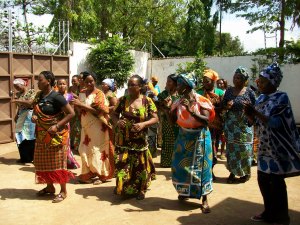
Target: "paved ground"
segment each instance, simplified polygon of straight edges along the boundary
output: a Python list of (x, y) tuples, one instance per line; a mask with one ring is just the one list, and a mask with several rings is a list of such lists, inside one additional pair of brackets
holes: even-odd
[[(102, 224), (117, 225), (175, 225), (179, 224), (190, 225), (198, 224), (209, 225), (244, 225), (265, 224), (251, 221), (249, 218), (263, 210), (262, 200), (256, 180), (256, 167), (252, 168), (252, 176), (249, 182), (242, 184), (226, 184), (226, 178), (229, 174), (225, 167), (225, 161), (220, 161), (215, 168), (215, 173), (218, 178), (214, 185), (214, 191), (209, 196), (209, 200), (212, 210), (211, 214), (202, 214), (199, 208), (199, 200), (189, 200), (180, 204), (171, 182), (169, 169), (159, 168), (159, 158), (155, 159), (157, 167), (157, 180), (153, 182), (145, 200), (139, 201), (132, 199), (126, 200), (112, 194), (115, 182), (114, 180), (98, 186), (90, 184), (78, 184), (72, 183), (68, 184), (68, 197), (63, 202), (56, 204), (51, 203), (52, 198), (36, 198), (36, 192), (44, 187), (34, 183), (34, 168), (32, 164), (20, 165), (14, 162), (19, 158), (15, 143), (0, 144), (0, 224), (11, 225), (32, 225), (36, 224), (49, 225), (63, 224), (98, 225)], [(300, 220), (300, 177), (287, 179), (291, 225), (300, 225)], [(72, 171), (79, 174), (81, 169)], [(75, 157), (80, 161), (79, 157)]]

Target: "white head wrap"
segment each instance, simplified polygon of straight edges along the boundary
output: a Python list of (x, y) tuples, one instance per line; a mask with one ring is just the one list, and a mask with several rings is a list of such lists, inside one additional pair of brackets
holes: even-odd
[(13, 83), (15, 85), (19, 85), (17, 84), (21, 85), (26, 86), (26, 81), (20, 78), (18, 78), (14, 80)]
[(106, 78), (108, 79), (104, 79), (102, 82), (107, 84), (109, 86), (110, 90), (113, 90), (114, 86), (114, 79)]

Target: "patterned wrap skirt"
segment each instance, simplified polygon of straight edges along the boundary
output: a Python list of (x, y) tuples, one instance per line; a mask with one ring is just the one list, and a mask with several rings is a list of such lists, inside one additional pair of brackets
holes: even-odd
[(172, 181), (175, 188), (179, 195), (184, 196), (191, 198), (195, 198), (200, 199), (202, 195), (207, 195), (213, 190), (212, 181), (212, 152), (211, 137), (210, 132), (208, 128), (191, 129), (179, 128), (179, 133), (175, 142), (175, 148), (173, 156), (172, 165)]

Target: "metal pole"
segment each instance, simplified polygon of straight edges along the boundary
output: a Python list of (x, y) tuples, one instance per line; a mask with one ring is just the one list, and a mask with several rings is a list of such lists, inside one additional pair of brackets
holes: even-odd
[(67, 21), (67, 35), (68, 33), (67, 38), (67, 51), (71, 50), (70, 49), (70, 45), (69, 36), (69, 21)]
[[(65, 36), (65, 21), (63, 21), (62, 30), (63, 36)], [(63, 47), (62, 45), (63, 49), (63, 55), (65, 52), (65, 40), (63, 43)]]
[(152, 64), (153, 58), (152, 60), (153, 54), (153, 49), (152, 42), (153, 44), (152, 39), (152, 33), (151, 35), (151, 39), (150, 42), (151, 40), (150, 49), (150, 55), (151, 61), (150, 74), (152, 77)]
[(11, 9), (8, 9), (8, 19), (9, 35), (9, 52), (12, 52), (12, 14)]
[[(59, 26), (58, 29), (58, 36), (59, 34), (58, 41), (58, 48), (60, 48), (61, 38), (61, 33), (60, 35), (61, 30), (60, 28), (61, 26), (60, 19), (58, 25)], [(59, 53), (60, 55), (60, 51), (59, 49)]]

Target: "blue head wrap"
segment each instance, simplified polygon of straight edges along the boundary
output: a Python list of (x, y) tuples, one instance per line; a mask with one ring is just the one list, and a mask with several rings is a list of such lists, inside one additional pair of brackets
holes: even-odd
[(185, 81), (186, 84), (193, 89), (196, 87), (196, 79), (194, 75), (194, 73), (190, 72), (192, 73), (182, 73), (178, 75), (178, 79), (180, 79), (180, 78)]
[(264, 77), (268, 79), (274, 87), (278, 88), (282, 80), (283, 76), (281, 71), (277, 63), (273, 63), (266, 68), (261, 71), (259, 75)]

